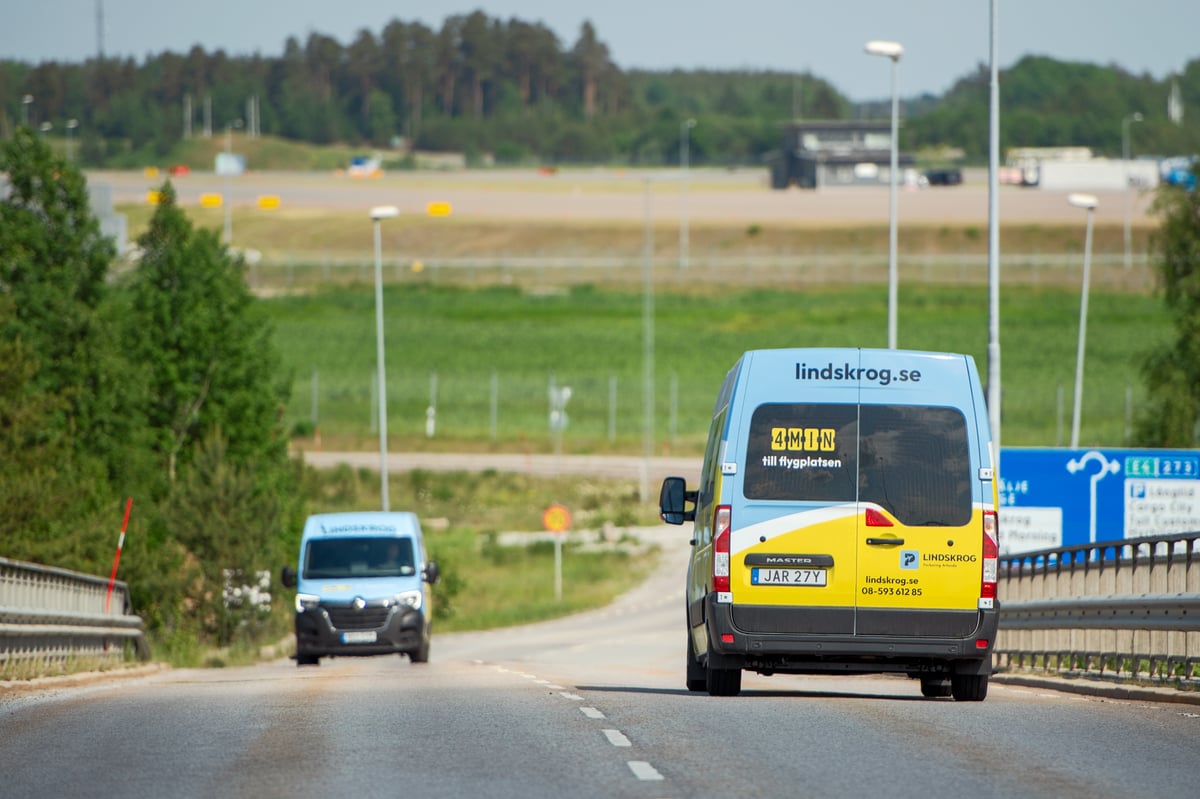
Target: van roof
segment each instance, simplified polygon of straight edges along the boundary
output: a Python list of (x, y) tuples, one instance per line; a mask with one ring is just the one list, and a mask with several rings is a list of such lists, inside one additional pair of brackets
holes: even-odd
[(793, 395), (800, 391), (811, 398), (840, 396), (844, 402), (851, 391), (865, 401), (906, 403), (929, 402), (931, 397), (940, 396), (946, 404), (965, 406), (971, 404), (971, 393), (978, 378), (971, 356), (942, 352), (857, 348), (793, 348), (789, 349), (752, 350), (745, 353), (733, 371), (741, 376), (754, 376), (745, 389), (760, 401), (766, 398)]
[(419, 535), (420, 527), (417, 516), (411, 512), (353, 512), (318, 514), (308, 517), (304, 531), (304, 537), (357, 537), (365, 535), (408, 537)]

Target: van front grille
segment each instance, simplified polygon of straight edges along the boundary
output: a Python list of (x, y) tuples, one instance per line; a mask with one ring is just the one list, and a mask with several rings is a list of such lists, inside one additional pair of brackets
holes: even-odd
[(383, 628), (386, 624), (390, 609), (382, 606), (366, 607), (360, 610), (350, 606), (334, 606), (322, 605), (323, 608), (329, 617), (334, 630), (370, 630)]

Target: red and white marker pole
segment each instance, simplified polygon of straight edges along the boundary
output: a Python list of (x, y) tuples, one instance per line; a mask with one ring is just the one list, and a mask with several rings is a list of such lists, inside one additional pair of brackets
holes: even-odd
[(130, 496), (127, 501), (124, 517), (121, 527), (121, 531), (106, 596), (105, 613), (108, 614), (111, 606), (111, 599), (114, 588), (115, 580), (122, 551), (128, 522), (130, 516), (133, 499)]

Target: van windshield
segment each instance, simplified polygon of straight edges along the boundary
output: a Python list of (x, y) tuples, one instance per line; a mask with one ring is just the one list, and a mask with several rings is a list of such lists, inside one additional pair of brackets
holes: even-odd
[(334, 579), (358, 577), (378, 577), (409, 576), (415, 574), (413, 543), (411, 538), (383, 537), (361, 537), (357, 538), (335, 538), (310, 540), (307, 545), (304, 562), (304, 577), (308, 579)]
[(958, 409), (928, 406), (782, 403), (759, 405), (752, 418), (746, 456), (744, 494), (748, 499), (827, 502), (833, 503), (870, 502), (879, 505), (909, 526), (963, 526), (971, 520), (971, 472), (965, 416)]

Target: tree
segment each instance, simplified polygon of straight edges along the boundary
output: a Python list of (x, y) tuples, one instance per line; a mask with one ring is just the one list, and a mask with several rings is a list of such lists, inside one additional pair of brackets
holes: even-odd
[(396, 133), (396, 120), (391, 97), (383, 91), (373, 90), (368, 99), (370, 110), (367, 121), (367, 133), (372, 144), (379, 146), (387, 146), (391, 138)]
[(272, 490), (276, 487), (261, 480), (250, 465), (236, 465), (229, 459), (228, 442), (219, 430), (212, 430), (196, 446), (191, 465), (174, 490), (168, 507), (175, 541), (184, 549), (186, 562), (196, 563), (201, 578), (183, 587), (205, 634), (212, 636), (218, 645), (227, 645), (238, 632), (248, 628), (252, 633), (269, 616), (271, 576), (279, 564), (289, 560), (292, 553), (284, 547), (289, 538), (281, 533), (289, 526), (287, 493)]
[[(1139, 442), (1145, 446), (1180, 448), (1194, 447), (1200, 438), (1197, 428), (1200, 417), (1200, 191), (1187, 191), (1173, 186), (1162, 186), (1158, 191), (1152, 210), (1161, 218), (1161, 226), (1152, 239), (1156, 267), (1165, 304), (1173, 320), (1175, 340), (1150, 354), (1142, 369), (1149, 395), (1147, 406), (1139, 418), (1137, 428)], [(1200, 163), (1192, 169), (1200, 178)]]
[(585, 21), (582, 25), (578, 39), (573, 49), (573, 55), (579, 72), (581, 99), (584, 117), (589, 120), (594, 117), (597, 109), (597, 93), (600, 82), (606, 71), (611, 67), (607, 45), (598, 40), (595, 30), (590, 21)]
[[(225, 590), (258, 583), (260, 570), (274, 570), (288, 529), (299, 529), (300, 503), (296, 465), (289, 459), (280, 419), (287, 392), (269, 327), (244, 282), (244, 263), (220, 244), (215, 231), (196, 229), (177, 205), (169, 182), (160, 189), (160, 202), (145, 234), (138, 239), (142, 254), (128, 284), (129, 322), (126, 344), (131, 357), (145, 365), (150, 393), (146, 423), (154, 438), (152, 445), (167, 487), (161, 502), (148, 513), (147, 533), (140, 542), (142, 561), (130, 568), (143, 582), (138, 599), (150, 603), (154, 624), (169, 632), (199, 623), (198, 633), (222, 643), (261, 619), (265, 608), (225, 600)], [(154, 568), (175, 568), (178, 578), (165, 583), (155, 577)]]
[(70, 434), (75, 454), (99, 457), (115, 480), (129, 480), (136, 461), (128, 455), (141, 439), (142, 420), (136, 372), (123, 356), (113, 310), (106, 302), (108, 269), (116, 251), (89, 209), (86, 182), (77, 168), (53, 154), (41, 138), (23, 127), (7, 142), (0, 143), (0, 172), (8, 175), (9, 195), (0, 202), (0, 293), (11, 297), (14, 311), (0, 320), (0, 338), (21, 340), (38, 363), (33, 379), (34, 388), (63, 402), (62, 409), (49, 422)]
[[(346, 71), (351, 79), (348, 93), (359, 111), (360, 127), (373, 139), (372, 119), (374, 104), (380, 93), (376, 90), (382, 71), (383, 58), (379, 46), (372, 33), (364, 28), (346, 51)], [(389, 113), (391, 108), (389, 99)]]
[(491, 23), (487, 16), (477, 10), (466, 17), (462, 24), (460, 35), (460, 46), (462, 53), (462, 62), (465, 73), (469, 76), (471, 91), (471, 114), (477, 118), (483, 117), (485, 113), (485, 94), (487, 86), (491, 83), (500, 61), (500, 41), (501, 31)]
[(286, 443), (277, 417), (288, 392), (278, 373), (278, 360), (265, 319), (257, 313), (244, 280), (244, 264), (219, 244), (215, 231), (197, 230), (176, 205), (174, 190), (168, 182), (161, 188), (161, 200), (145, 234), (137, 241), (143, 252), (130, 286), (131, 308), (130, 352), (147, 367), (151, 398), (147, 420), (168, 479), (173, 483), (195, 444), (217, 429), (228, 438), (228, 455), (234, 462), (269, 469), (286, 461)]

